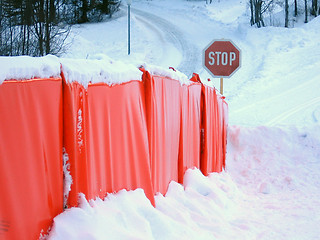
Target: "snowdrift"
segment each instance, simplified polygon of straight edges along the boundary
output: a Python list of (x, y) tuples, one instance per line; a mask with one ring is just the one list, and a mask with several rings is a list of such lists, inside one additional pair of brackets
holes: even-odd
[(155, 196), (156, 208), (152, 207), (141, 189), (130, 191), (123, 190), (113, 194), (108, 194), (103, 200), (99, 199), (88, 201), (82, 195), (79, 207), (69, 209), (56, 217), (48, 239), (53, 240), (76, 239), (148, 239), (152, 240), (199, 239), (203, 240), (214, 239), (228, 240), (233, 239), (248, 240), (261, 239), (265, 240), (278, 239), (284, 239), (315, 240), (319, 238), (319, 229), (320, 179), (319, 175), (320, 165), (320, 129), (319, 125), (304, 127), (267, 127), (263, 126), (253, 127), (232, 126), (228, 127), (228, 149), (226, 170), (221, 173), (211, 173), (206, 177), (197, 169), (189, 169), (185, 172), (183, 185), (172, 181), (169, 185), (166, 195), (159, 194)]

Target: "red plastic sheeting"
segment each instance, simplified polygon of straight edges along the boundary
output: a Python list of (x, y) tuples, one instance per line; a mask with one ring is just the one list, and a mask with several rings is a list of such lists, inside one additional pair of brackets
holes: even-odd
[(69, 155), (70, 169), (73, 180), (69, 197), (69, 206), (73, 206), (77, 205), (77, 197), (80, 192), (84, 193), (88, 199), (93, 199), (97, 197), (104, 198), (107, 193), (111, 193), (122, 189), (133, 190), (137, 188), (141, 188), (154, 206), (154, 199), (153, 190), (151, 182), (150, 163), (148, 145), (148, 134), (146, 124), (143, 84), (141, 81), (131, 81), (131, 82), (119, 85), (115, 85), (111, 87), (105, 84), (90, 84), (87, 91), (77, 83), (66, 84), (64, 89), (65, 103), (65, 108), (69, 108), (65, 113), (65, 119), (67, 128), (65, 133), (66, 137), (65, 145), (66, 151)]
[(225, 153), (225, 149), (223, 139), (223, 133), (224, 127), (223, 116), (223, 106), (220, 94), (217, 94), (215, 89), (204, 85), (202, 87), (202, 138), (201, 151), (200, 168), (203, 174), (207, 175), (211, 172), (221, 172), (225, 165), (225, 159), (224, 161)]
[(199, 170), (200, 166), (200, 138), (201, 116), (201, 83), (193, 83), (190, 85), (183, 85), (181, 88), (181, 107), (182, 105), (181, 114), (181, 130), (180, 139), (179, 160), (178, 171), (179, 183), (183, 184), (183, 179), (185, 171), (189, 168), (197, 167)]
[(155, 76), (151, 76), (149, 72), (145, 71), (143, 75), (143, 80), (145, 84), (146, 104), (147, 121), (149, 141), (152, 183), (154, 188), (155, 193), (159, 192), (165, 195), (168, 185), (171, 180), (178, 182), (178, 164), (179, 150), (180, 128), (181, 110), (180, 87), (179, 81), (165, 77)]
[(226, 101), (225, 102), (224, 97), (221, 96), (223, 113), (223, 120), (222, 137), (222, 142), (223, 160), (223, 167), (224, 169), (226, 165), (226, 161), (227, 145), (227, 137), (228, 119), (228, 105)]
[(62, 79), (35, 79), (23, 81), (5, 81), (0, 86), (0, 192), (0, 239), (38, 239), (42, 229), (45, 234), (54, 217), (63, 211), (63, 178), (62, 155)]
[[(90, 187), (88, 180), (89, 159), (87, 157), (87, 137), (86, 135), (88, 131), (88, 108), (87, 91), (82, 85), (76, 82), (67, 85), (63, 80), (63, 96), (64, 100), (63, 107), (64, 114), (63, 125), (63, 142), (66, 153), (68, 154), (70, 166), (70, 173), (72, 177), (73, 184), (71, 186), (71, 190), (69, 194), (67, 205), (70, 206), (77, 206), (79, 193), (83, 193), (88, 194)], [(62, 76), (64, 78), (63, 73)]]
[(103, 191), (110, 192), (118, 191), (122, 189), (132, 190), (138, 188), (144, 189), (146, 195), (154, 206), (154, 197), (151, 183), (150, 162), (148, 148), (148, 140), (144, 100), (143, 83), (140, 81), (131, 81), (131, 82), (110, 87), (105, 84), (99, 84), (89, 85), (88, 90), (89, 121), (88, 148), (88, 155), (92, 163), (90, 171), (89, 177), (93, 186), (93, 194), (99, 193), (104, 195)]

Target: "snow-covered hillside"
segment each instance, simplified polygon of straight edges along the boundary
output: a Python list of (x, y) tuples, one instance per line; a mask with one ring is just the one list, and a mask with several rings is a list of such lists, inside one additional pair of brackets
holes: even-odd
[[(126, 6), (124, 5), (114, 19), (100, 23), (74, 26), (70, 39), (72, 43), (71, 47), (64, 57), (81, 58), (98, 58), (105, 54), (114, 59), (139, 65), (146, 63), (167, 67), (171, 66), (190, 76), (194, 72), (199, 73), (201, 78), (205, 80), (212, 77), (202, 68), (202, 52), (205, 46), (214, 39), (231, 39), (242, 51), (242, 67), (231, 78), (225, 80), (224, 92), (229, 106), (229, 127), (228, 132), (227, 167), (225, 172), (204, 177), (197, 168), (186, 172), (183, 187), (173, 181), (170, 185), (166, 196), (156, 195), (156, 207), (154, 209), (141, 190), (111, 194), (103, 201), (99, 199), (88, 203), (82, 196), (80, 207), (69, 209), (55, 218), (54, 224), (48, 239), (236, 239), (247, 240), (254, 239), (317, 240), (320, 235), (320, 37), (320, 17), (316, 18), (307, 24), (299, 24), (296, 28), (268, 27), (258, 29), (249, 25), (249, 12), (246, 1), (236, 0), (213, 0), (212, 4), (206, 5), (204, 1), (168, 0), (151, 1), (143, 0), (134, 0), (132, 4), (131, 55), (127, 57), (127, 27)], [(218, 80), (212, 79), (211, 83), (219, 89)]]

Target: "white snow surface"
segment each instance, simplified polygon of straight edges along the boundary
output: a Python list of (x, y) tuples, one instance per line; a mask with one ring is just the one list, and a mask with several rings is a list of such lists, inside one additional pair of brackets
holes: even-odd
[(103, 83), (110, 85), (119, 84), (135, 80), (141, 81), (142, 73), (138, 68), (142, 67), (153, 75), (163, 76), (177, 80), (182, 84), (190, 84), (191, 82), (186, 75), (176, 70), (145, 63), (134, 62), (130, 64), (122, 61), (116, 61), (103, 54), (94, 54), (96, 55), (91, 55), (86, 59), (58, 58), (54, 56), (50, 55), (43, 57), (31, 57), (27, 56), (11, 57), (0, 57), (0, 62), (1, 66), (0, 73), (0, 85), (5, 80), (26, 80), (36, 78), (41, 78), (60, 77), (61, 70), (62, 71), (68, 83), (77, 82), (87, 88), (88, 84)]
[(109, 85), (119, 84), (131, 81), (132, 80), (141, 80), (142, 73), (137, 67), (132, 64), (126, 64), (121, 61), (115, 61), (105, 55), (95, 55), (90, 57), (90, 59), (75, 59), (61, 58), (62, 70), (67, 82), (76, 82), (80, 83), (84, 86), (87, 87), (89, 83), (106, 83)]
[(320, 160), (320, 126), (299, 129), (295, 127), (282, 128), (274, 127), (247, 127), (233, 126), (229, 128), (228, 141), (227, 170), (221, 173), (213, 173), (206, 177), (197, 169), (190, 169), (185, 173), (183, 186), (172, 181), (165, 196), (159, 194), (155, 197), (156, 203), (156, 209), (152, 206), (144, 194), (143, 190), (128, 191), (124, 190), (114, 194), (109, 194), (104, 200), (98, 199), (87, 202), (82, 194), (80, 198), (80, 207), (68, 209), (55, 218), (53, 227), (48, 239), (191, 239), (214, 239), (225, 240), (234, 239), (249, 240), (258, 239), (269, 240), (273, 239), (314, 240), (319, 239), (320, 209)]
[(167, 69), (163, 67), (158, 66), (145, 63), (144, 63), (140, 66), (147, 71), (152, 75), (158, 76), (162, 76), (177, 80), (179, 81), (181, 85), (188, 85), (192, 83), (185, 74), (173, 68)]
[[(190, 78), (193, 72), (199, 73), (202, 80), (219, 89), (219, 79), (214, 79), (202, 66), (202, 50), (214, 39), (231, 39), (242, 51), (242, 67), (229, 79), (224, 80), (224, 94), (229, 106), (229, 120), (226, 171), (203, 176), (198, 169), (190, 169), (186, 172), (183, 185), (171, 181), (166, 196), (156, 195), (156, 208), (152, 206), (141, 189), (110, 194), (106, 198), (87, 201), (83, 195), (79, 196), (80, 207), (68, 209), (56, 217), (47, 239), (187, 239), (288, 240), (318, 240), (320, 235), (320, 49), (320, 17), (313, 19), (307, 24), (297, 22), (295, 28), (269, 27), (259, 29), (249, 25), (250, 14), (246, 0), (213, 0), (212, 4), (206, 5), (204, 1), (168, 0), (149, 1), (145, 0), (133, 0), (131, 7), (131, 55), (127, 56), (127, 8), (125, 4), (113, 19), (100, 23), (91, 23), (73, 26), (70, 39), (71, 47), (59, 61), (51, 56), (37, 59), (38, 63), (30, 62), (30, 57), (8, 58), (0, 57), (0, 66), (6, 65), (5, 69), (0, 67), (0, 83), (5, 79), (35, 77), (55, 75), (60, 71), (60, 60), (63, 64), (68, 81), (86, 79), (93, 71), (96, 77), (90, 81), (110, 78), (101, 71), (100, 66), (118, 69), (115, 77), (121, 81), (126, 78), (122, 66), (133, 65), (138, 76), (137, 67), (141, 62), (166, 68), (173, 67)], [(278, 18), (277, 23), (284, 26), (284, 19)]]
[(41, 78), (60, 77), (60, 65), (59, 60), (56, 56), (48, 55), (48, 56), (37, 58), (27, 56), (11, 57), (0, 57), (0, 84), (2, 84), (4, 80), (23, 80), (37, 78)]

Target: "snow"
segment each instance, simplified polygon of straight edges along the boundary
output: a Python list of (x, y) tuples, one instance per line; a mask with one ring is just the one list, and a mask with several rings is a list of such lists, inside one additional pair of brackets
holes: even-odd
[(227, 172), (213, 173), (206, 177), (197, 169), (188, 169), (185, 175), (183, 186), (175, 182), (171, 182), (165, 196), (158, 194), (155, 199), (157, 208), (153, 208), (141, 189), (130, 191), (123, 190), (117, 193), (108, 195), (104, 200), (98, 199), (87, 202), (84, 197), (80, 195), (80, 207), (68, 209), (54, 219), (55, 223), (48, 239), (191, 239), (241, 239), (245, 240), (256, 239), (318, 239), (319, 231), (320, 178), (319, 174), (320, 166), (320, 125), (316, 125), (306, 128), (250, 127), (233, 126), (229, 128), (227, 168)]
[(63, 157), (62, 155), (63, 161), (63, 168), (64, 182), (63, 186), (64, 184), (64, 206), (68, 205), (67, 204), (68, 197), (71, 190), (71, 186), (73, 182), (72, 177), (70, 171), (69, 155), (68, 154), (65, 149), (64, 147), (63, 150)]
[(163, 67), (160, 67), (158, 66), (145, 63), (140, 66), (147, 71), (152, 75), (158, 76), (162, 76), (177, 80), (179, 81), (181, 85), (186, 84), (184, 85), (188, 85), (192, 83), (185, 74), (178, 71), (173, 68), (167, 69)]
[[(122, 6), (120, 12), (115, 15), (115, 19), (100, 23), (74, 26), (69, 40), (72, 44), (61, 60), (51, 56), (40, 58), (21, 57), (17, 58), (0, 57), (0, 80), (56, 76), (60, 74), (60, 61), (68, 82), (78, 81), (85, 85), (102, 81), (108, 84), (118, 84), (129, 79), (133, 74), (139, 81), (142, 73), (136, 68), (142, 65), (151, 72), (179, 79), (184, 85), (193, 72), (198, 73), (203, 81), (219, 89), (219, 79), (214, 79), (202, 66), (202, 50), (214, 39), (231, 39), (242, 51), (242, 67), (229, 79), (224, 80), (224, 94), (229, 106), (229, 120), (226, 171), (219, 174), (213, 173), (206, 177), (197, 169), (190, 169), (186, 172), (183, 185), (171, 181), (166, 195), (155, 195), (156, 209), (152, 206), (141, 189), (110, 194), (106, 198), (87, 201), (83, 195), (79, 196), (79, 207), (68, 209), (56, 217), (48, 239), (235, 239), (246, 240), (263, 239), (317, 240), (320, 235), (320, 80), (320, 17), (313, 19), (307, 24), (296, 22), (294, 28), (268, 26), (260, 29), (249, 26), (250, 14), (246, 0), (213, 0), (212, 4), (206, 5), (204, 1), (166, 0), (153, 1), (134, 0), (132, 4), (131, 55), (127, 55), (127, 28), (126, 5)], [(271, 20), (282, 25), (283, 19), (276, 18)], [(168, 68), (175, 68), (177, 73)]]
[(60, 77), (61, 71), (62, 71), (68, 83), (76, 81), (86, 87), (87, 87), (89, 83), (105, 83), (109, 85), (119, 84), (135, 80), (141, 80), (142, 73), (135, 65), (113, 60), (105, 55), (97, 54), (87, 59), (80, 59), (60, 58), (50, 55), (43, 57), (31, 57), (27, 56), (9, 57), (0, 57), (0, 65), (2, 66), (0, 69), (0, 84), (2, 84), (4, 80), (20, 80), (38, 78)]
[(20, 80), (38, 78), (60, 77), (60, 64), (58, 58), (51, 55), (39, 58), (35, 58), (27, 56), (11, 57), (0, 57), (0, 84), (2, 84), (4, 80), (13, 80), (11, 79)]
[(61, 59), (62, 71), (65, 77), (67, 82), (77, 82), (81, 84), (86, 87), (91, 83), (105, 83), (109, 85), (119, 84), (127, 82), (134, 80), (141, 80), (142, 73), (135, 65), (131, 64), (127, 64), (123, 62), (119, 61), (115, 61), (105, 55), (97, 54), (89, 57), (91, 59), (71, 59), (65, 58)]
[(319, 141), (320, 126), (318, 124), (305, 127), (267, 127), (263, 126), (246, 128), (234, 126), (229, 129), (228, 163), (229, 162), (227, 171), (231, 174), (234, 180), (246, 196), (246, 212), (250, 219), (245, 219), (244, 224), (251, 228), (251, 232), (259, 239), (318, 239), (320, 218), (319, 197), (320, 193), (319, 189), (320, 179), (319, 172), (320, 146)]

